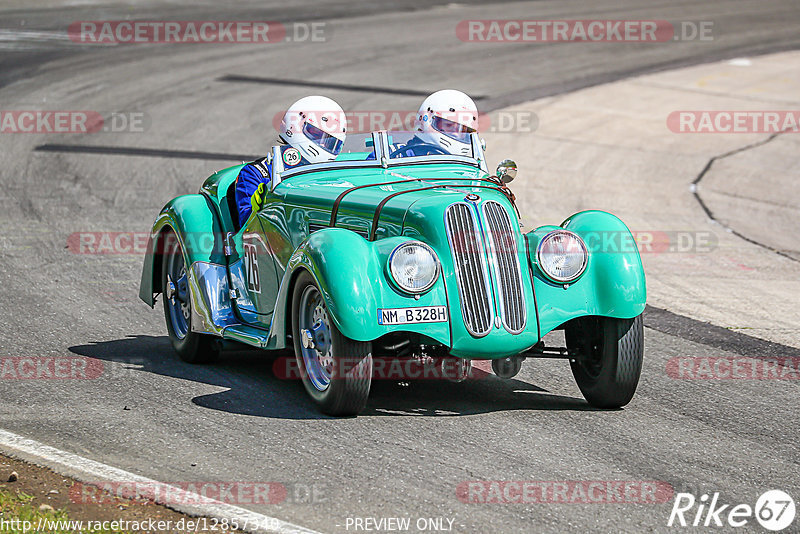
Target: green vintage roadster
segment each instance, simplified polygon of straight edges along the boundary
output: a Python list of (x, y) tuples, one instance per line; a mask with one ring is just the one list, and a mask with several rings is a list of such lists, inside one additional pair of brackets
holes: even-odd
[[(523, 234), (509, 184), (517, 170), (512, 160), (502, 162), (495, 177), (488, 172), (481, 140), (472, 133), (472, 154), (456, 156), (431, 151), (430, 155), (406, 157), (392, 147), (409, 139), (410, 133), (377, 131), (368, 135), (350, 135), (336, 161), (288, 167), (282, 162), (280, 147), (273, 147), (270, 190), (263, 207), (238, 228), (234, 186), (241, 164), (215, 173), (206, 180), (198, 194), (180, 196), (167, 203), (153, 225), (143, 270), (140, 297), (152, 308), (161, 293), (170, 341), (183, 361), (195, 363), (211, 361), (224, 347), (248, 345), (273, 354), (283, 349), (293, 349), (304, 386), (324, 414), (355, 415), (366, 406), (376, 360), (410, 359), (441, 366), (445, 378), (457, 381), (469, 376), (471, 360), (491, 360), (493, 372), (504, 379), (515, 376), (525, 358), (561, 358), (569, 360), (577, 384), (590, 405), (613, 409), (629, 403), (639, 382), (643, 354), (642, 314), (646, 301), (645, 278), (637, 248), (603, 247), (609, 236), (633, 243), (629, 229), (615, 216), (601, 211), (585, 211), (570, 216), (559, 226), (547, 225)], [(565, 330), (566, 347), (546, 347), (541, 338), (555, 329)]]

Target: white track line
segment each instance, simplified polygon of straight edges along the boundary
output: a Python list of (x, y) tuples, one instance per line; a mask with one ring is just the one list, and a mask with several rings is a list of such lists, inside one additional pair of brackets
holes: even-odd
[[(4, 430), (0, 430), (0, 452), (10, 456), (48, 468), (62, 475), (70, 477), (87, 484), (108, 483), (133, 483), (151, 487), (167, 488), (166, 484), (144, 477), (61, 450)], [(162, 491), (157, 492), (155, 502), (174, 510), (191, 516), (223, 519), (243, 525), (247, 524), (247, 528), (242, 530), (256, 534), (319, 534), (314, 531), (268, 516), (256, 513), (246, 509), (219, 501), (214, 501), (208, 504), (190, 504), (210, 501), (206, 497), (169, 485), (169, 493)], [(178, 505), (174, 502), (164, 502), (163, 495), (180, 496)]]

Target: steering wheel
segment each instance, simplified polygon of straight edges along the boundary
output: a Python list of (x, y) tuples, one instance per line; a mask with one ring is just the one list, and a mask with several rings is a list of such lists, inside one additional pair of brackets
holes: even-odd
[(409, 147), (404, 146), (390, 153), (389, 159), (394, 158), (401, 154), (405, 151), (410, 149), (414, 151), (414, 156), (433, 155), (449, 155), (449, 152), (436, 145), (428, 143), (417, 143)]

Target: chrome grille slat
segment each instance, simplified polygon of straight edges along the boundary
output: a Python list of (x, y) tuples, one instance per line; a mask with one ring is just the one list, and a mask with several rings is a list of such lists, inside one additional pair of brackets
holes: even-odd
[(522, 276), (517, 247), (516, 237), (510, 218), (502, 205), (494, 201), (489, 201), (483, 204), (483, 213), (487, 224), (491, 250), (490, 256), (494, 264), (495, 275), (497, 282), (500, 300), (500, 313), (505, 328), (512, 333), (519, 333), (524, 329), (526, 322), (526, 308), (522, 288)]
[(475, 336), (484, 336), (491, 330), (494, 313), (491, 303), (487, 273), (481, 246), (482, 242), (477, 222), (471, 209), (466, 203), (455, 203), (447, 208), (445, 218), (447, 235), (450, 243), (461, 302), (462, 315), (468, 331)]
[[(478, 245), (475, 232), (468, 232), (468, 228), (473, 228), (471, 215), (467, 210), (462, 210), (459, 214), (459, 226), (464, 244), (463, 253), (469, 256), (475, 257), (479, 257)], [(470, 287), (470, 294), (478, 294), (481, 290), (485, 290), (485, 287), (481, 287), (482, 277), (480, 276), (483, 269), (479, 273), (477, 263), (472, 261), (464, 264), (467, 274), (466, 279)], [(481, 332), (487, 323), (488, 308), (484, 309), (479, 303), (478, 299), (470, 299), (469, 303), (475, 311), (474, 317), (478, 332)]]
[[(466, 239), (464, 229), (464, 222), (460, 214), (456, 214), (456, 228), (454, 237), (456, 240), (458, 250), (463, 253), (469, 250), (469, 246)], [(469, 313), (469, 318), (464, 318), (471, 324), (477, 324), (478, 318), (478, 312), (473, 299), (466, 299), (462, 304), (464, 312)], [(467, 272), (462, 275), (464, 279), (464, 284), (466, 289), (465, 293), (472, 295), (475, 291), (471, 273)], [(463, 266), (460, 255), (457, 260), (457, 266)], [(468, 271), (468, 265), (465, 269)]]
[[(465, 209), (459, 209), (457, 214), (458, 220), (457, 226), (460, 236), (462, 256), (471, 257), (476, 257), (475, 251), (476, 244), (474, 231), (469, 233), (468, 229), (472, 227), (471, 222), (471, 214)], [(481, 289), (480, 278), (476, 272), (476, 266), (474, 261), (463, 262), (463, 257), (460, 265), (464, 268), (466, 284), (468, 287), (468, 295), (479, 295)], [(467, 303), (472, 313), (472, 324), (475, 325), (475, 333), (481, 333), (486, 323), (486, 315), (478, 300), (474, 298), (468, 298)]]

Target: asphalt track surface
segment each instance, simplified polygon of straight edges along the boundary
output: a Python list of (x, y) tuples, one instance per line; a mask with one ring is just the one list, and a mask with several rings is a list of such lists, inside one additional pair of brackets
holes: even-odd
[[(103, 362), (106, 372), (95, 380), (0, 380), (1, 428), (155, 479), (171, 482), (216, 481), (278, 481), (291, 488), (287, 502), (248, 508), (323, 532), (345, 532), (347, 517), (440, 517), (453, 519), (455, 532), (664, 531), (672, 504), (464, 504), (455, 495), (459, 483), (474, 480), (657, 480), (696, 494), (721, 491), (726, 503), (751, 503), (766, 489), (779, 488), (798, 495), (797, 382), (673, 380), (664, 372), (667, 360), (680, 356), (799, 356), (796, 350), (653, 309), (646, 311), (646, 356), (640, 385), (632, 404), (619, 411), (595, 411), (584, 402), (564, 361), (527, 361), (517, 379), (506, 381), (490, 376), (461, 384), (375, 382), (368, 407), (359, 418), (331, 419), (316, 414), (299, 383), (278, 380), (258, 354), (230, 355), (211, 367), (180, 363), (170, 349), (160, 308), (152, 311), (137, 299), (141, 256), (74, 254), (67, 247), (68, 235), (83, 231), (146, 231), (163, 203), (176, 195), (193, 192), (216, 169), (263, 152), (273, 140), (272, 116), (300, 96), (319, 91), (338, 100), (345, 109), (415, 109), (424, 94), (443, 87), (457, 87), (477, 97), (480, 109), (487, 110), (643, 72), (799, 47), (800, 9), (791, 1), (575, 2), (449, 3), (435, 1), (349, 2), (261, 2), (222, 8), (215, 4), (147, 3), (60, 6), (57, 2), (11, 2), (0, 11), (0, 101), (3, 109), (78, 109), (145, 113), (146, 132), (82, 135), (1, 135), (0, 140), (0, 251), (0, 298), (4, 311), (0, 342), (2, 356), (87, 356)], [(122, 19), (325, 21), (332, 33), (325, 44), (80, 46), (62, 39), (65, 26), (73, 20)], [(475, 44), (455, 39), (456, 21), (475, 18), (714, 20), (714, 41), (653, 44)], [(308, 503), (302, 494), (309, 485), (317, 488), (317, 502)]]

